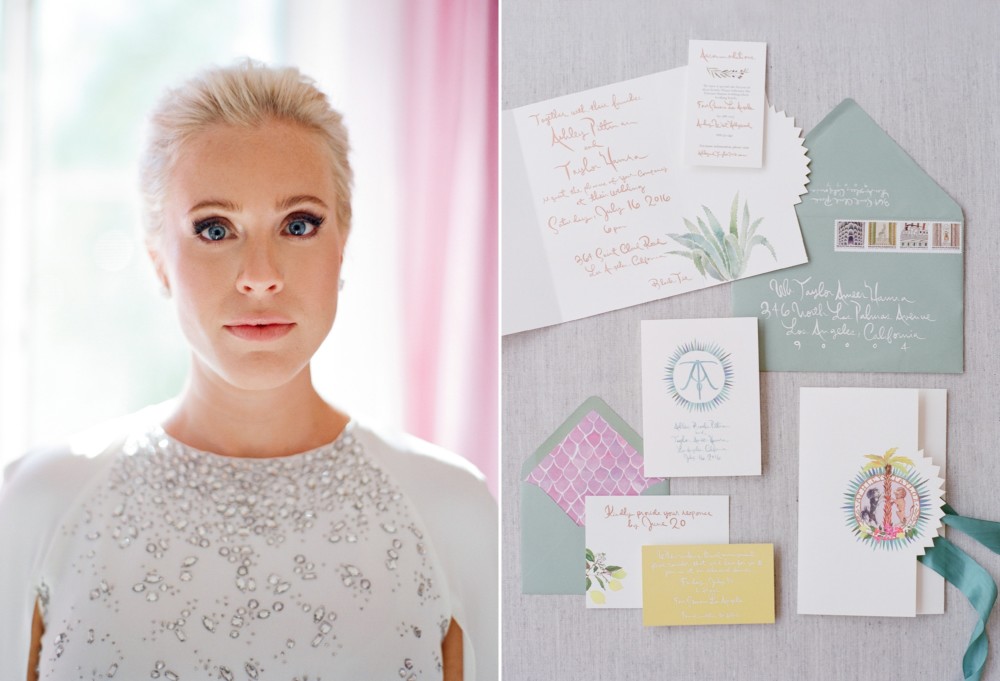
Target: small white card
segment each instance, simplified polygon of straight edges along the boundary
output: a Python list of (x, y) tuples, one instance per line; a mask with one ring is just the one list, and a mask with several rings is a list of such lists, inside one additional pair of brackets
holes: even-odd
[(641, 334), (642, 354), (641, 362), (645, 477), (665, 477), (760, 475), (761, 454), (757, 318), (642, 320)]
[(748, 168), (761, 168), (763, 163), (766, 59), (766, 43), (691, 40), (689, 44), (687, 99), (687, 117), (685, 129), (685, 159), (688, 164)]
[(917, 561), (940, 527), (945, 459), (946, 393), (942, 390), (834, 388), (801, 388), (800, 396), (798, 614), (855, 615), (911, 617), (918, 614), (943, 612), (943, 580)]
[(728, 544), (729, 540), (729, 496), (640, 495), (636, 496), (591, 496), (586, 499), (586, 599), (588, 608), (642, 608), (642, 545)]

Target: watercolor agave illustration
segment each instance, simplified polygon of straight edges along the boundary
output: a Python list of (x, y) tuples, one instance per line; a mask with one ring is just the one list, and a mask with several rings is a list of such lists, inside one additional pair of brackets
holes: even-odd
[[(626, 577), (626, 571), (619, 566), (607, 565), (606, 554), (602, 553), (595, 554), (587, 547), (586, 552), (586, 591), (594, 603), (602, 605), (607, 601), (603, 592), (607, 590), (618, 591), (624, 587), (621, 581)], [(600, 591), (593, 588), (595, 580), (600, 587)]]
[(764, 246), (776, 261), (775, 250), (765, 237), (756, 233), (763, 218), (759, 218), (751, 222), (748, 202), (743, 202), (742, 223), (738, 220), (739, 212), (739, 196), (737, 192), (732, 202), (728, 231), (723, 229), (721, 224), (708, 207), (702, 206), (706, 217), (696, 217), (696, 224), (685, 218), (684, 222), (688, 229), (688, 234), (667, 234), (688, 250), (669, 252), (692, 260), (700, 274), (721, 281), (731, 281), (743, 276), (752, 251), (758, 246)]
[(913, 461), (907, 457), (895, 455), (898, 448), (894, 447), (889, 449), (882, 455), (866, 454), (865, 457), (871, 461), (862, 468), (862, 474), (882, 467), (884, 476), (883, 493), (884, 500), (883, 515), (883, 530), (889, 531), (891, 524), (891, 512), (892, 508), (891, 483), (893, 472), (893, 466), (899, 467), (901, 466), (914, 467)]

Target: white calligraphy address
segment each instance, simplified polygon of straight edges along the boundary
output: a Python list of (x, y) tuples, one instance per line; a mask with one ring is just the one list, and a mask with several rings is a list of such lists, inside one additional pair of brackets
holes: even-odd
[(823, 349), (835, 341), (843, 342), (849, 347), (850, 341), (862, 341), (873, 346), (905, 351), (914, 343), (927, 340), (936, 321), (934, 314), (922, 307), (919, 301), (897, 291), (889, 291), (878, 281), (865, 281), (859, 286), (845, 286), (839, 279), (829, 283), (809, 277), (803, 279), (789, 278), (771, 278), (769, 288), (774, 297), (761, 302), (760, 315), (764, 320), (778, 319), (786, 337), (796, 340), (795, 347), (800, 348), (802, 341), (813, 340)]

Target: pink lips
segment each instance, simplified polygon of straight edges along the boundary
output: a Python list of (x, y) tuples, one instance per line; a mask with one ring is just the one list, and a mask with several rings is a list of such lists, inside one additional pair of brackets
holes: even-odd
[(231, 324), (225, 325), (226, 330), (240, 339), (251, 341), (269, 341), (276, 340), (285, 336), (294, 328), (294, 323), (282, 318), (235, 319)]

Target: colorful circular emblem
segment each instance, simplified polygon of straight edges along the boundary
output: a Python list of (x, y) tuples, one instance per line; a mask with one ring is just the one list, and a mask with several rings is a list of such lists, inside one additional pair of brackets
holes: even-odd
[(674, 401), (692, 411), (710, 411), (726, 400), (731, 393), (733, 381), (733, 372), (730, 354), (724, 351), (722, 347), (715, 343), (707, 344), (695, 340), (678, 347), (671, 356), (666, 367), (664, 379), (669, 393)]
[(875, 548), (895, 549), (915, 541), (923, 534), (928, 521), (927, 512), (931, 504), (931, 495), (926, 479), (915, 470), (913, 462), (909, 458), (895, 456), (895, 448), (880, 456), (869, 455), (870, 461), (849, 484), (845, 496), (844, 508), (848, 527), (859, 541), (870, 544)]

